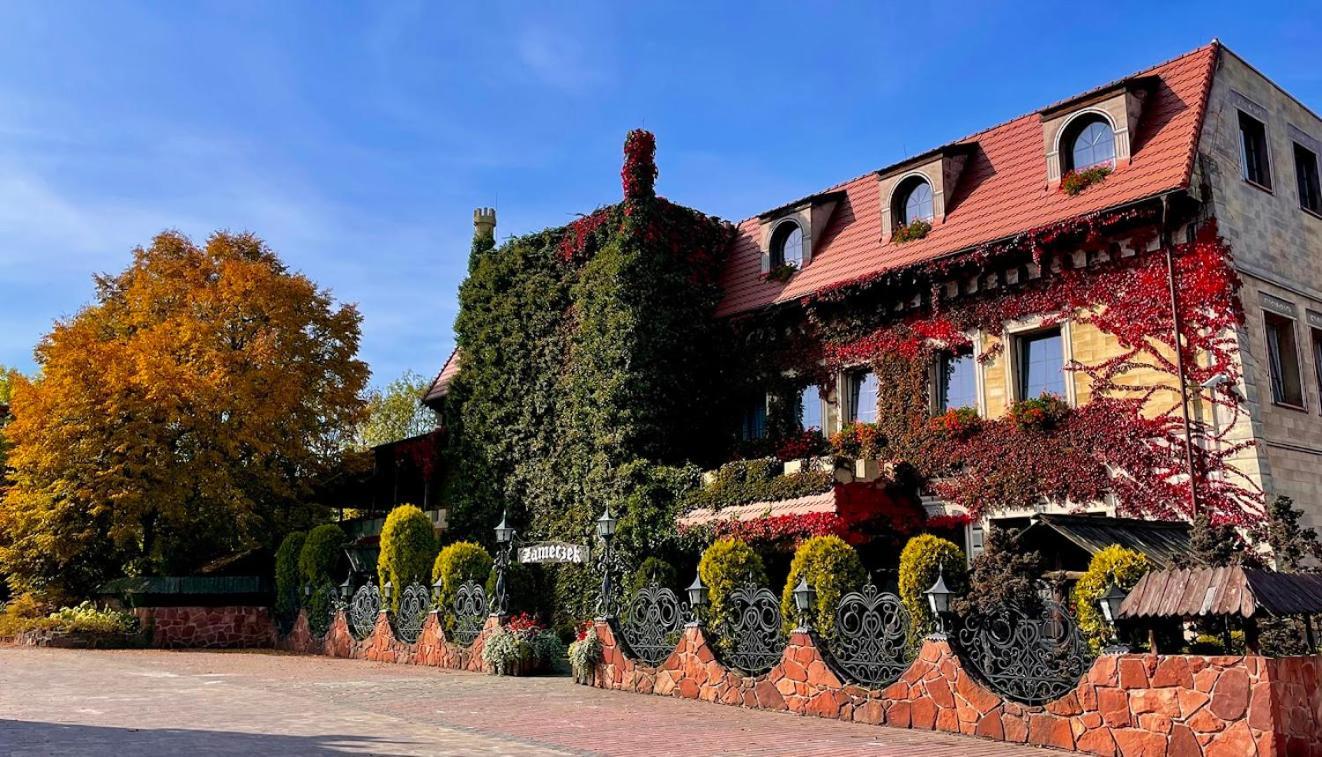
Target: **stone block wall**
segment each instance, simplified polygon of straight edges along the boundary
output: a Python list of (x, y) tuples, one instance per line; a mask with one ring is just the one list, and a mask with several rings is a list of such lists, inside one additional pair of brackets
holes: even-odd
[(256, 606), (232, 606), (210, 607), (193, 606), (189, 607), (142, 607), (133, 609), (143, 629), (151, 629), (150, 645), (159, 648), (259, 648), (275, 646), (277, 633), (269, 608)]
[(449, 669), (481, 672), (485, 670), (481, 655), (487, 636), (501, 627), (501, 618), (489, 616), (477, 639), (466, 647), (447, 639), (436, 612), (429, 613), (417, 642), (411, 645), (396, 638), (385, 613), (379, 614), (373, 631), (366, 639), (358, 640), (351, 634), (345, 613), (338, 612), (325, 636), (321, 639), (313, 635), (304, 613), (300, 612), (292, 630), (279, 644), (280, 648), (300, 653), (401, 664), (422, 665)]
[(779, 663), (763, 676), (746, 676), (721, 664), (699, 627), (687, 627), (673, 654), (658, 668), (643, 667), (626, 657), (609, 623), (597, 622), (596, 631), (603, 644), (603, 656), (590, 683), (596, 687), (678, 697), (880, 725), (948, 732), (1101, 755), (1322, 755), (1322, 694), (1317, 689), (1322, 657), (1270, 659), (1260, 657), (1123, 655), (1099, 657), (1077, 688), (1046, 706), (1025, 706), (999, 696), (970, 675), (945, 641), (926, 640), (917, 658), (899, 680), (882, 689), (869, 689), (845, 682), (831, 666), (811, 633), (793, 632)]

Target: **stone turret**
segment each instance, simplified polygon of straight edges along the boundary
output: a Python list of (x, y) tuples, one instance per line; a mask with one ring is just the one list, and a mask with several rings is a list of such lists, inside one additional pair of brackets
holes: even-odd
[(479, 207), (473, 211), (473, 220), (475, 236), (490, 234), (494, 235), (494, 230), (496, 226), (496, 212), (494, 208)]

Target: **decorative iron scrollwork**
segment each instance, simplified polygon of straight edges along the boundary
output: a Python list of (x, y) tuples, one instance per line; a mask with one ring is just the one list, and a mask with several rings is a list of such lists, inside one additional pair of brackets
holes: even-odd
[(349, 621), (350, 629), (354, 637), (360, 640), (367, 638), (372, 632), (375, 627), (382, 604), (382, 597), (379, 588), (374, 584), (369, 582), (357, 590), (352, 597), (349, 608)]
[(472, 580), (462, 583), (456, 593), (453, 603), (454, 622), (453, 637), (460, 645), (467, 646), (472, 644), (480, 634), (488, 614), (488, 602), (483, 587)]
[(834, 638), (830, 650), (834, 662), (857, 683), (871, 687), (881, 687), (896, 681), (913, 661), (909, 653), (910, 615), (898, 596), (887, 592), (880, 592), (870, 579), (862, 590), (844, 595), (836, 606)]
[(626, 613), (621, 631), (629, 651), (634, 658), (654, 668), (664, 662), (674, 650), (683, 616), (683, 609), (676, 595), (671, 589), (660, 587), (654, 578), (649, 584), (637, 591), (627, 604)]
[(782, 617), (778, 598), (770, 591), (751, 582), (731, 592), (728, 599), (731, 613), (729, 625), (725, 631), (728, 635), (730, 644), (729, 661), (734, 667), (750, 674), (759, 674), (767, 671), (780, 661), (786, 641), (782, 632)]
[(421, 584), (415, 583), (407, 586), (400, 595), (399, 608), (394, 614), (392, 628), (397, 639), (409, 644), (416, 643), (421, 634), (422, 628), (431, 607), (430, 588)]
[(1042, 613), (1035, 616), (1015, 606), (1005, 606), (995, 613), (971, 616), (965, 619), (956, 637), (958, 652), (973, 672), (994, 691), (1012, 700), (1031, 705), (1042, 704), (1060, 698), (1076, 687), (1092, 663), (1092, 654), (1073, 618), (1061, 603), (1049, 599), (1042, 601)]
[(336, 614), (341, 608), (338, 591), (334, 585), (329, 584), (313, 592), (306, 604), (305, 611), (310, 633), (317, 638), (324, 638), (328, 632)]

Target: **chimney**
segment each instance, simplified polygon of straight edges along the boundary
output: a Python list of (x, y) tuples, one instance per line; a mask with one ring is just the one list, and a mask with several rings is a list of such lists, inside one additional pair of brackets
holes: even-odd
[(494, 231), (496, 224), (496, 212), (494, 208), (487, 208), (481, 207), (474, 210), (473, 215), (474, 232), (475, 236), (481, 236), (489, 234), (494, 237)]

